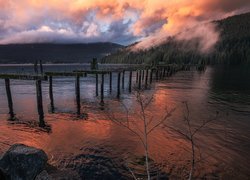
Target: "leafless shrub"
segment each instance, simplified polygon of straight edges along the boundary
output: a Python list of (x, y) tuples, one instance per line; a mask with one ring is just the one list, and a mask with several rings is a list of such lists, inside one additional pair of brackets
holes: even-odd
[[(115, 113), (111, 109), (107, 109), (106, 114), (110, 120), (118, 125), (126, 128), (138, 138), (143, 146), (145, 153), (145, 160), (147, 175), (147, 179), (150, 180), (150, 173), (149, 154), (149, 147), (148, 138), (151, 133), (158, 127), (164, 124), (164, 122), (168, 120), (172, 115), (172, 114), (175, 110), (175, 108), (174, 108), (170, 110), (169, 111), (167, 107), (166, 110), (160, 120), (159, 119), (156, 123), (152, 123), (156, 121), (154, 114), (150, 115), (147, 112), (148, 109), (154, 98), (153, 95), (149, 97), (147, 97), (143, 94), (141, 90), (136, 89), (135, 93), (136, 101), (139, 106), (139, 110), (138, 114), (139, 118), (135, 120), (133, 117), (136, 115), (130, 115), (130, 111), (128, 108), (124, 103), (120, 102), (125, 112), (125, 121), (122, 121), (120, 117), (116, 117)], [(139, 122), (143, 124), (141, 128), (138, 124)], [(135, 176), (133, 172), (132, 174), (135, 179)]]
[(191, 148), (191, 166), (189, 174), (189, 180), (193, 179), (193, 175), (195, 170), (196, 160), (196, 148), (199, 152), (200, 156), (201, 156), (200, 148), (198, 146), (195, 141), (195, 136), (200, 130), (204, 128), (210, 123), (218, 118), (218, 111), (215, 116), (216, 117), (211, 118), (208, 120), (202, 122), (198, 127), (191, 124), (190, 113), (189, 107), (187, 102), (184, 102), (186, 110), (186, 114), (184, 116), (184, 122), (186, 123), (187, 131), (181, 130), (169, 125), (166, 125), (165, 123), (165, 127), (166, 127), (175, 132), (176, 132), (190, 142)]

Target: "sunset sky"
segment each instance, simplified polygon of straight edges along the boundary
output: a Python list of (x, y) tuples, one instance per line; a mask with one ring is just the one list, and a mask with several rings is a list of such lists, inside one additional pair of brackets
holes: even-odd
[(250, 10), (250, 0), (0, 0), (0, 44), (19, 43), (47, 42), (68, 43), (74, 43), (99, 42), (110, 41), (126, 45), (142, 39), (160, 34), (168, 35), (172, 35), (181, 31), (186, 28), (192, 27), (198, 23), (224, 18), (228, 16), (245, 12)]

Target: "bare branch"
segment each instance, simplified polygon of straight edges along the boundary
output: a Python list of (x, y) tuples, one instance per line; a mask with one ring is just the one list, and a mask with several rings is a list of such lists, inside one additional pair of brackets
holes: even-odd
[(159, 123), (158, 123), (149, 130), (147, 134), (149, 134), (156, 128), (165, 122), (168, 118), (172, 116), (172, 114), (175, 110), (175, 108), (173, 109), (169, 112), (167, 112), (167, 113)]
[(204, 127), (211, 122), (217, 119), (218, 117), (218, 112), (214, 118), (207, 121), (203, 122), (202, 126), (201, 124), (197, 129), (196, 128), (192, 134), (192, 136), (193, 136)]

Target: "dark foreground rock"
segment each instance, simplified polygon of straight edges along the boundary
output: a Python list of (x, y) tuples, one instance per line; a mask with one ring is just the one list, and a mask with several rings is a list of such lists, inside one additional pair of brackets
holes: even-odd
[(21, 144), (16, 144), (11, 146), (9, 150), (0, 158), (0, 180), (77, 180), (81, 179), (77, 172), (69, 170), (60, 170), (55, 167), (50, 165), (47, 162), (48, 158), (43, 150), (28, 146)]
[(11, 146), (9, 150), (4, 154), (0, 160), (0, 170), (1, 168), (4, 174), (3, 176), (6, 176), (11, 179), (24, 180), (30, 179), (31, 180), (33, 179), (44, 170), (47, 163), (48, 158), (44, 151), (36, 148), (27, 146), (22, 144), (16, 144), (12, 146)]
[(6, 180), (7, 179), (7, 175), (4, 171), (4, 170), (0, 168), (0, 180)]

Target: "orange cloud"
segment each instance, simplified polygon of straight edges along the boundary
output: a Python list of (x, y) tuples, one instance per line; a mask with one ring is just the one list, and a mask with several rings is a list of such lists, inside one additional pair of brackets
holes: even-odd
[[(12, 43), (15, 42), (13, 35), (17, 37), (19, 36), (18, 41), (22, 40), (21, 34), (26, 34), (25, 39), (31, 30), (33, 38), (36, 32), (44, 26), (48, 26), (55, 33), (60, 36), (57, 32), (65, 31), (69, 31), (73, 34), (75, 39), (80, 38), (84, 41), (92, 34), (100, 40), (105, 40), (112, 41), (120, 35), (122, 44), (123, 39), (132, 39), (136, 40), (140, 38), (152, 37), (157, 38), (156, 34), (174, 35), (184, 29), (192, 27), (201, 22), (205, 22), (216, 19), (219, 19), (238, 12), (242, 10), (250, 10), (250, 0), (244, 0), (231, 1), (227, 0), (152, 0), (51, 0), (47, 1), (43, 0), (0, 0), (0, 43), (9, 43), (8, 39), (12, 36)], [(122, 32), (116, 32), (118, 23), (120, 26), (127, 24), (127, 29), (123, 26)], [(113, 32), (112, 36), (107, 33)], [(116, 29), (110, 29), (111, 27)]]

